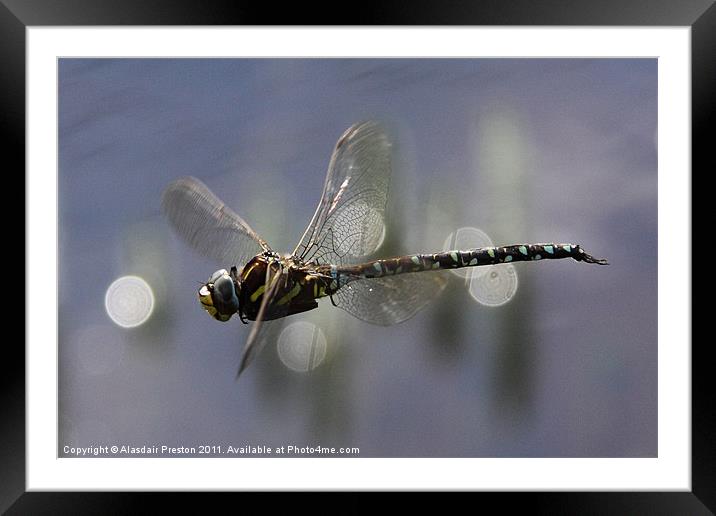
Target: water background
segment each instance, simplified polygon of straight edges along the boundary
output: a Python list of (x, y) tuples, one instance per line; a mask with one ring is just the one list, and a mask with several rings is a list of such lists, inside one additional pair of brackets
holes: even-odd
[[(657, 61), (653, 59), (60, 59), (59, 74), (59, 456), (64, 445), (283, 446), (359, 446), (361, 457), (656, 457), (657, 451)], [(565, 261), (518, 264), (519, 288), (510, 304), (492, 308), (476, 304), (459, 278), (452, 278), (442, 297), (408, 322), (389, 328), (369, 326), (323, 300), (318, 310), (289, 318), (318, 325), (326, 338), (325, 358), (306, 373), (287, 367), (276, 346), (268, 346), (237, 383), (233, 380), (249, 326), (212, 321), (198, 306), (195, 288), (221, 265), (202, 258), (174, 236), (159, 210), (162, 190), (171, 180), (191, 174), (203, 180), (279, 252), (291, 252), (316, 208), (333, 145), (347, 126), (364, 119), (380, 119), (394, 140), (393, 169), (384, 255), (439, 251), (448, 235), (459, 227), (479, 227), (497, 244), (532, 242), (574, 242), (612, 263), (606, 268)], [(129, 274), (143, 277), (153, 289), (156, 304), (150, 320), (135, 329), (116, 326), (105, 312), (104, 295), (113, 280)]]

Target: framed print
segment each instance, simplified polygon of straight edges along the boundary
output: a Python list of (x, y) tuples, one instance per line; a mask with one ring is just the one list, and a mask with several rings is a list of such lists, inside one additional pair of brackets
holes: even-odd
[(384, 26), (245, 26), (231, 8), (220, 21), (200, 7), (164, 11), (124, 9), (53, 10), (9, 4), (2, 9), (8, 75), (6, 117), (15, 131), (8, 141), (26, 170), (27, 258), (25, 276), (26, 349), (18, 358), (27, 376), (8, 377), (8, 427), (6, 509), (33, 513), (52, 497), (82, 505), (69, 491), (435, 490), (448, 491), (561, 491), (529, 497), (537, 504), (616, 504), (628, 512), (670, 507), (676, 512), (706, 513), (713, 508), (713, 448), (707, 436), (708, 376), (691, 340), (690, 167), (706, 156), (705, 123), (713, 77), (708, 74), (715, 12), (710, 2), (684, 10), (654, 6), (646, 13), (572, 9), (572, 18), (527, 6), (473, 13), (385, 10)]

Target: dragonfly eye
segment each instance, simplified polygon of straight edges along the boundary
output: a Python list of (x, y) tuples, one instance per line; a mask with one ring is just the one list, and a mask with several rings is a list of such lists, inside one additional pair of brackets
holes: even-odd
[(199, 289), (199, 299), (202, 306), (212, 317), (223, 322), (227, 321), (239, 310), (239, 302), (238, 293), (239, 285), (233, 281), (226, 270), (222, 269), (213, 274), (208, 282)]
[(224, 269), (220, 269), (213, 273), (210, 277), (207, 283), (208, 284), (212, 284), (212, 285), (220, 278), (224, 276), (228, 276), (228, 272)]

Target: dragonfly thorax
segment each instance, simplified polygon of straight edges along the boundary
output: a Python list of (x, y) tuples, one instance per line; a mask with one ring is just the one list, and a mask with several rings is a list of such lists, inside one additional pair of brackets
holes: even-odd
[[(266, 252), (252, 258), (243, 268), (240, 275), (239, 280), (242, 286), (239, 300), (242, 317), (252, 320), (256, 319), (262, 298), (267, 286), (267, 279), (284, 273), (285, 269), (281, 259), (277, 253), (270, 252)], [(271, 318), (271, 314), (267, 314), (267, 318)]]

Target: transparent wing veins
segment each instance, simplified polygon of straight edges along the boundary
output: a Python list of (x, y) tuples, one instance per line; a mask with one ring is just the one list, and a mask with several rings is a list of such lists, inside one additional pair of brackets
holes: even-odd
[(350, 127), (338, 141), (332, 154), (321, 198), (311, 221), (293, 254), (305, 262), (345, 264), (357, 261), (375, 251), (383, 236), (385, 210), (390, 179), (390, 142), (381, 127), (376, 122), (363, 122)]
[(370, 323), (386, 326), (400, 323), (412, 317), (442, 292), (448, 283), (443, 271), (423, 271), (419, 272), (376, 278), (355, 280), (340, 288), (333, 297), (336, 305), (356, 317)]
[(165, 190), (162, 197), (162, 207), (175, 232), (198, 252), (222, 265), (243, 265), (259, 252), (270, 250), (268, 244), (238, 215), (229, 208), (198, 179), (191, 177), (187, 177), (172, 182)]

